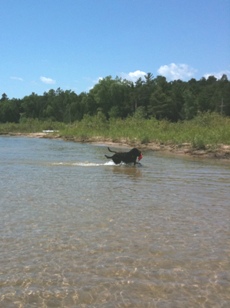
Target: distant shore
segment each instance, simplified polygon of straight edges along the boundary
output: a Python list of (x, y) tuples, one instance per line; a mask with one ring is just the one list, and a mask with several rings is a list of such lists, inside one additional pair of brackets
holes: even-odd
[(174, 155), (178, 155), (183, 156), (183, 155), (200, 158), (219, 159), (224, 160), (230, 163), (230, 145), (221, 144), (217, 147), (213, 148), (212, 147), (208, 147), (202, 150), (193, 149), (190, 143), (184, 143), (179, 145), (173, 144), (165, 144), (150, 142), (145, 144), (136, 142), (138, 143), (129, 142), (125, 139), (121, 139), (114, 142), (110, 139), (98, 136), (99, 137), (85, 138), (87, 139), (72, 137), (68, 137), (62, 136), (57, 133), (47, 132), (38, 132), (36, 133), (9, 133), (5, 135), (12, 136), (23, 136), (35, 138), (40, 138), (59, 139), (68, 141), (99, 144), (104, 144), (109, 146), (120, 147), (137, 147), (142, 150), (149, 150), (161, 152), (170, 153)]

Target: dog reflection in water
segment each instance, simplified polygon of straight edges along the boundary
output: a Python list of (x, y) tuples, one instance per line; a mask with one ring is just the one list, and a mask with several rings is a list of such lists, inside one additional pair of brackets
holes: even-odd
[(112, 151), (108, 146), (108, 150), (113, 153), (115, 153), (115, 154), (111, 156), (105, 155), (106, 158), (111, 159), (112, 159), (115, 164), (119, 164), (123, 162), (123, 163), (128, 164), (133, 163), (134, 165), (138, 164), (140, 160), (141, 160), (143, 156), (141, 152), (136, 148), (131, 149), (129, 152), (120, 152)]

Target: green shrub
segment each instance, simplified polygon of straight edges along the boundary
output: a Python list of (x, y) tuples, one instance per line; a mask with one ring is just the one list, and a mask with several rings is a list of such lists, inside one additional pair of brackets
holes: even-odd
[(47, 121), (39, 121), (35, 119), (24, 119), (19, 124), (11, 123), (0, 124), (0, 134), (3, 134), (19, 132), (23, 133), (40, 132), (48, 129), (59, 130), (59, 134), (64, 137), (82, 138), (87, 139), (91, 137), (99, 137), (109, 138), (114, 141), (125, 140), (135, 143), (147, 143), (151, 142), (179, 144), (190, 143), (196, 149), (205, 149), (211, 146), (215, 146), (219, 144), (230, 144), (230, 118), (214, 113), (208, 113), (200, 114), (192, 120), (187, 120), (183, 122), (172, 123), (166, 120), (156, 120), (155, 118), (145, 119), (141, 116), (129, 117), (125, 119), (116, 118), (106, 119), (102, 112), (98, 111), (98, 114), (94, 116), (85, 115), (83, 119), (70, 124), (66, 124), (49, 120)]
[(205, 142), (204, 141), (201, 136), (197, 135), (199, 136), (195, 136), (192, 142), (192, 146), (194, 149), (201, 150), (205, 150), (206, 148)]

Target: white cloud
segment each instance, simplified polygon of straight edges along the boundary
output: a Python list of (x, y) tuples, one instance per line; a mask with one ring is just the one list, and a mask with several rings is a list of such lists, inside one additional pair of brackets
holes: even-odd
[(47, 77), (41, 76), (40, 79), (43, 83), (48, 84), (55, 84), (56, 82), (56, 81), (52, 79)]
[(185, 79), (192, 78), (196, 71), (196, 70), (186, 64), (178, 64), (172, 63), (168, 65), (164, 65), (159, 68), (157, 72), (161, 75), (166, 77), (167, 79), (172, 80), (176, 80), (181, 79), (181, 80)]
[(211, 76), (213, 76), (217, 78), (217, 79), (221, 79), (221, 78), (224, 74), (227, 75), (228, 79), (230, 79), (230, 72), (229, 70), (225, 70), (223, 71), (218, 72), (216, 73), (208, 73), (203, 76), (206, 78), (206, 79)]
[(23, 78), (14, 76), (9, 77), (13, 80), (22, 81), (23, 81)]
[(93, 80), (93, 83), (96, 84), (100, 82), (100, 80), (103, 80), (103, 77), (99, 77), (95, 80)]
[(96, 79), (89, 78), (87, 77), (82, 78), (86, 81), (88, 81), (86, 82), (92, 84), (88, 86), (87, 89), (88, 91), (94, 88), (95, 85), (100, 82), (101, 79), (102, 81), (103, 77), (99, 77)]
[(146, 74), (146, 72), (138, 70), (135, 70), (137, 71), (126, 73), (121, 73), (121, 77), (124, 79), (126, 79), (130, 81), (135, 82), (140, 78), (143, 78)]

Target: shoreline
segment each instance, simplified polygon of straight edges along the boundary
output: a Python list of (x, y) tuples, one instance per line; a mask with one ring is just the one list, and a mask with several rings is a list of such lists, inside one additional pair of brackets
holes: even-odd
[(56, 133), (46, 132), (39, 132), (37, 133), (8, 133), (3, 135), (8, 136), (22, 136), (34, 138), (39, 138), (58, 139), (66, 141), (78, 142), (96, 144), (101, 144), (109, 146), (129, 148), (132, 147), (137, 147), (141, 150), (150, 150), (159, 152), (172, 154), (178, 156), (185, 156), (193, 158), (203, 158), (212, 159), (230, 162), (230, 145), (221, 144), (217, 147), (211, 147), (211, 146), (206, 149), (193, 149), (190, 143), (184, 143), (179, 145), (173, 144), (166, 144), (151, 142), (144, 144), (137, 142), (129, 142), (125, 139), (121, 139), (117, 141), (112, 141), (111, 139), (98, 136), (84, 139), (75, 137), (68, 137), (62, 136)]

